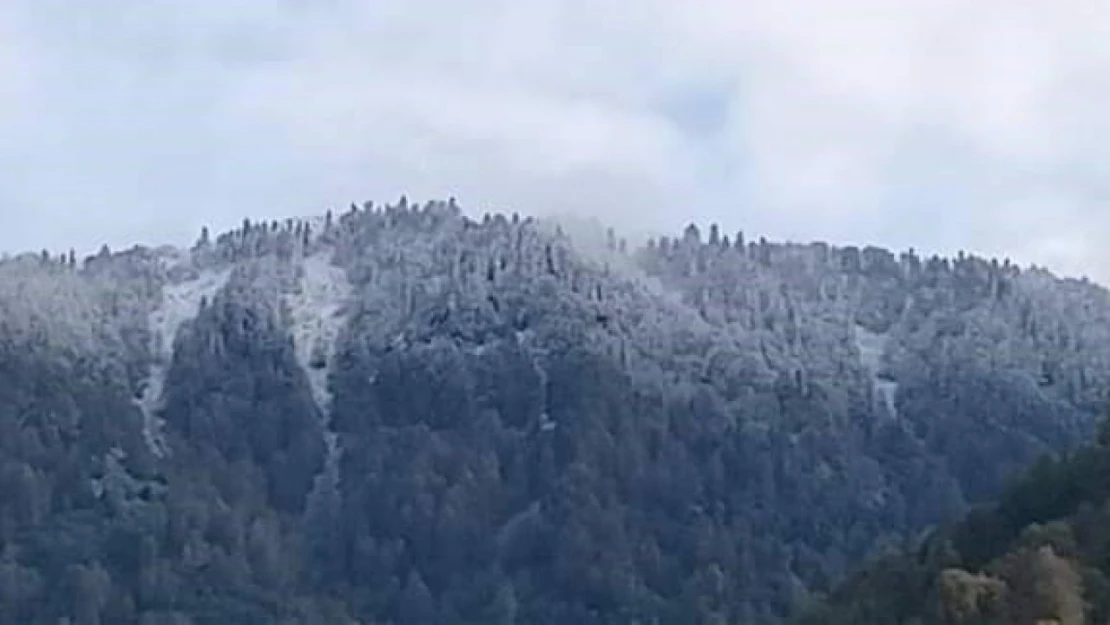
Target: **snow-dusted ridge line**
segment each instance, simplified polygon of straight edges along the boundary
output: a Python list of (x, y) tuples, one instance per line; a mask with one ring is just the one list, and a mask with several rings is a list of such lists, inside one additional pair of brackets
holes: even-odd
[(163, 397), (166, 374), (173, 358), (174, 340), (182, 324), (196, 317), (203, 299), (211, 300), (226, 283), (231, 273), (230, 269), (202, 272), (195, 278), (165, 285), (161, 303), (150, 313), (148, 322), (151, 334), (151, 366), (140, 395), (135, 401), (143, 416), (143, 435), (146, 443), (154, 455), (161, 457), (168, 452), (163, 434), (164, 422), (159, 415), (163, 405)]

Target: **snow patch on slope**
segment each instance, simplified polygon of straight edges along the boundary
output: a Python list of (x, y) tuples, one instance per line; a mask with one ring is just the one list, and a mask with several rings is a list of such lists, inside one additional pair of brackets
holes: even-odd
[(173, 358), (174, 339), (182, 324), (196, 316), (203, 298), (211, 300), (226, 283), (230, 275), (230, 270), (201, 272), (196, 278), (166, 285), (163, 290), (163, 301), (150, 314), (148, 323), (151, 331), (151, 349), (152, 363), (141, 393), (136, 402), (143, 416), (143, 435), (148, 446), (154, 454), (161, 458), (167, 451), (163, 433), (164, 422), (158, 415), (163, 406), (163, 394), (166, 374)]
[(339, 453), (337, 437), (330, 425), (332, 399), (328, 383), (338, 335), (345, 322), (344, 308), (351, 295), (351, 287), (343, 269), (332, 264), (328, 254), (321, 253), (304, 258), (300, 266), (301, 276), (293, 292), (285, 297), (292, 316), (295, 355), (309, 381), (313, 398), (319, 409), (324, 425), (327, 459), (324, 471), (318, 477), (313, 491), (322, 493), (329, 487), (325, 482), (337, 481)]
[(343, 309), (352, 291), (343, 269), (332, 265), (326, 255), (318, 254), (304, 259), (301, 267), (303, 271), (298, 287), (286, 300), (292, 314), (294, 342), (296, 357), (309, 379), (314, 399), (324, 414), (328, 414), (331, 400), (327, 382), (337, 337), (344, 323)]
[(884, 406), (890, 417), (897, 417), (897, 412), (895, 400), (898, 387), (898, 383), (883, 375), (882, 357), (886, 350), (889, 339), (889, 335), (885, 333), (874, 333), (857, 324), (855, 330), (855, 337), (856, 345), (860, 355), (861, 364), (870, 374), (872, 385), (875, 390), (875, 402)]
[(533, 368), (539, 380), (538, 386), (542, 399), (542, 409), (539, 422), (539, 431), (544, 432), (551, 432), (557, 428), (558, 423), (551, 419), (548, 409), (547, 389), (549, 377), (543, 363), (543, 358), (549, 354), (548, 350), (535, 344), (535, 333), (529, 330), (515, 332), (516, 343), (530, 356)]

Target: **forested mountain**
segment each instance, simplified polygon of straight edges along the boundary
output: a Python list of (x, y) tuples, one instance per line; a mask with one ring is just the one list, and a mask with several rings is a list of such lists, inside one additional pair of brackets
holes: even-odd
[(774, 623), (884, 544), (898, 543), (1000, 491), (1009, 478), (1044, 452), (1072, 447), (1090, 436), (1110, 381), (1110, 293), (1095, 285), (971, 256), (945, 259), (820, 244), (776, 244), (689, 226), (681, 235), (631, 247), (610, 231), (594, 240), (540, 220), (502, 215), (468, 219), (452, 201), (413, 206), (403, 199), (394, 206), (367, 205), (319, 218), (252, 224), (212, 237), (206, 230), (190, 250), (137, 248), (90, 257), (23, 255), (0, 265), (0, 623), (450, 623)]

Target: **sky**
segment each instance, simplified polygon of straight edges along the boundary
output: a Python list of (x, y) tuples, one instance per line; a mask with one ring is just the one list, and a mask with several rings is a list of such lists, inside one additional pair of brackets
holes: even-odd
[(190, 242), (204, 224), (220, 231), (243, 220), (317, 214), (366, 200), (457, 198), (465, 210), (593, 216), (629, 232), (676, 232), (690, 221), (772, 239), (819, 240), (951, 254), (964, 250), (1110, 283), (1110, 84), (1110, 3), (1093, 0), (470, 0), (0, 0), (0, 249), (11, 251)]

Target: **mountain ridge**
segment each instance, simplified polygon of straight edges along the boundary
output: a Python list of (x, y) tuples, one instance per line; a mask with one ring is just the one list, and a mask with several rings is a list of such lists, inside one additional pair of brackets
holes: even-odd
[[(26, 255), (0, 264), (4, 362), (31, 362), (50, 385), (9, 371), (18, 393), (0, 401), (13, 440), (51, 440), (30, 447), (0, 446), (0, 465), (30, 502), (49, 484), (53, 503), (0, 505), (0, 551), (14, 571), (39, 571), (38, 591), (10, 589), (5, 615), (32, 623), (85, 613), (114, 622), (328, 622), (693, 622), (774, 622), (810, 592), (827, 588), (883, 541), (895, 541), (997, 494), (1010, 477), (1044, 451), (1074, 447), (1089, 436), (1110, 381), (1110, 293), (1096, 285), (972, 256), (922, 258), (872, 247), (778, 244), (697, 228), (629, 247), (610, 229), (585, 242), (542, 220), (499, 213), (470, 219), (451, 201), (413, 205), (403, 199), (393, 206), (369, 204), (307, 220), (251, 222), (213, 237), (206, 229), (190, 249), (136, 247), (85, 259)], [(81, 555), (35, 542), (60, 531), (43, 519), (63, 519), (95, 537)], [(117, 564), (112, 532), (148, 537), (149, 550)], [(71, 567), (53, 583), (29, 553)], [(75, 604), (77, 577), (91, 585), (89, 603)]]

